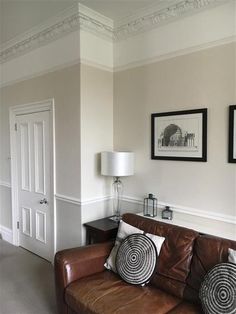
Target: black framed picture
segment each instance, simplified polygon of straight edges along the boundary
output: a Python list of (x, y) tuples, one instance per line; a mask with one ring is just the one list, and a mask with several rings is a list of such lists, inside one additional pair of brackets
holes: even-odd
[(151, 159), (171, 160), (194, 161), (198, 161), (207, 162), (207, 108), (200, 109), (159, 113), (153, 113), (151, 116)]
[(231, 163), (236, 163), (236, 105), (232, 105), (230, 106), (229, 107), (229, 146), (228, 161)]

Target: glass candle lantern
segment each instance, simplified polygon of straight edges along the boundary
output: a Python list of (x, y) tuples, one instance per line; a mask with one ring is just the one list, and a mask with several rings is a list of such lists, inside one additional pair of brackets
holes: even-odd
[(148, 197), (146, 198), (144, 198), (143, 208), (143, 212), (144, 216), (154, 217), (157, 216), (157, 198), (154, 197), (153, 194), (148, 194)]
[(173, 212), (170, 208), (169, 206), (166, 206), (164, 210), (162, 212), (162, 219), (166, 219), (171, 220), (173, 219)]

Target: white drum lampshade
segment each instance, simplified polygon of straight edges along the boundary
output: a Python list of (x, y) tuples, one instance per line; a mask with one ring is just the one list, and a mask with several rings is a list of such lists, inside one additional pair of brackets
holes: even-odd
[(101, 155), (101, 174), (107, 176), (119, 177), (124, 176), (130, 176), (134, 174), (134, 153), (132, 152), (102, 152)]

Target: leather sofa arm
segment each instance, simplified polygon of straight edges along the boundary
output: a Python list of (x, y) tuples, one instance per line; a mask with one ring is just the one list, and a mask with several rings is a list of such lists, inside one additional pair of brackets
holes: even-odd
[(84, 277), (100, 272), (104, 270), (104, 265), (105, 261), (111, 250), (114, 243), (112, 242), (106, 242), (97, 244), (60, 251), (56, 253), (54, 261), (55, 280), (57, 304), (58, 308), (58, 313), (64, 314), (68, 314), (68, 309), (64, 298), (65, 292), (65, 288), (72, 282)]

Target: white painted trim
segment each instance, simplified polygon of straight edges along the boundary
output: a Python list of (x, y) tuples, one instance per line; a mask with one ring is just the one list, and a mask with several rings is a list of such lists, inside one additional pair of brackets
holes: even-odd
[(107, 201), (113, 199), (113, 197), (109, 195), (107, 196), (99, 197), (95, 198), (91, 198), (91, 199), (84, 200), (80, 203), (82, 203), (82, 205), (86, 205), (91, 204), (98, 202)]
[(0, 50), (0, 62), (4, 62), (11, 59), (28, 52), (33, 49), (38, 48), (75, 30), (80, 29), (90, 32), (109, 41), (122, 40), (160, 26), (164, 23), (168, 23), (178, 18), (196, 13), (202, 10), (226, 3), (227, 0), (222, 0), (220, 3), (216, 0), (179, 0), (169, 5), (160, 6), (159, 3), (155, 6), (145, 8), (134, 15), (132, 14), (116, 23), (115, 28), (113, 20), (81, 4), (75, 5), (61, 12), (60, 13), (28, 31), (1, 45)]
[(215, 41), (200, 45), (179, 50), (176, 51), (151, 58), (144, 59), (126, 64), (121, 66), (114, 66), (113, 72), (119, 72), (127, 70), (138, 67), (147, 65), (166, 60), (180, 56), (182, 56), (197, 52), (208, 49), (236, 42), (236, 36), (230, 36), (230, 37)]
[(111, 67), (103, 65), (99, 63), (95, 62), (82, 58), (78, 58), (77, 60), (57, 66), (51, 68), (37, 73), (21, 77), (20, 79), (12, 80), (8, 82), (4, 83), (0, 83), (0, 88), (9, 86), (28, 80), (35, 78), (57, 71), (62, 70), (68, 67), (78, 64), (87, 65), (101, 70), (106, 71), (113, 73), (119, 72), (146, 65), (170, 59), (176, 57), (181, 56), (200, 51), (207, 49), (213, 48), (219, 46), (236, 42), (236, 36), (232, 36), (227, 38), (209, 43), (180, 50), (174, 52), (161, 55), (154, 58), (150, 58), (144, 59), (134, 62), (129, 63), (125, 65)]
[(55, 138), (56, 140), (55, 119), (55, 103), (54, 99), (51, 99), (52, 103), (51, 108), (51, 119), (50, 123), (52, 138), (52, 144), (51, 159), (52, 157), (51, 172), (52, 170), (51, 176), (53, 180), (52, 185), (53, 189), (52, 192), (53, 198), (52, 196), (53, 208), (53, 227), (54, 225), (53, 234), (53, 250), (52, 263), (54, 263), (54, 257), (56, 253), (57, 249), (57, 205), (55, 200), (56, 184), (56, 143)]
[(0, 47), (0, 63), (2, 63), (17, 57), (18, 56), (25, 54), (30, 51), (38, 48), (62, 37), (76, 30), (81, 29), (94, 34), (97, 36), (112, 42), (113, 36), (113, 21), (99, 13), (80, 4), (81, 5), (74, 5), (43, 23), (7, 42)]
[(25, 41), (30, 38), (34, 36), (38, 33), (40, 33), (44, 31), (53, 25), (55, 25), (61, 22), (67, 18), (70, 17), (77, 12), (78, 12), (78, 7), (77, 5), (73, 5), (52, 17), (46, 20), (46, 21), (35, 26), (25, 32), (20, 34), (12, 39), (0, 45), (0, 51), (8, 49), (13, 46), (18, 44), (23, 41)]
[(78, 6), (79, 12), (85, 16), (89, 16), (91, 18), (95, 21), (99, 21), (99, 22), (112, 28), (113, 28), (114, 23), (112, 19), (90, 8), (86, 6), (81, 3), (78, 3)]
[(4, 181), (0, 180), (0, 186), (5, 186), (3, 187), (11, 188), (11, 183), (9, 182)]
[(72, 197), (60, 194), (56, 194), (55, 196), (56, 200), (57, 200), (69, 203), (80, 206), (81, 204), (81, 200), (77, 198)]
[(171, 4), (165, 5), (165, 8), (160, 8), (160, 4), (159, 2), (155, 5), (151, 6), (150, 8), (144, 7), (142, 11), (141, 9), (138, 14), (131, 15), (126, 18), (115, 23), (114, 34), (114, 38), (116, 41), (121, 40), (127, 39), (127, 38), (158, 27), (171, 22), (177, 19), (181, 18), (197, 13), (202, 10), (207, 9), (226, 3), (227, 0), (221, 0), (221, 2), (214, 0), (181, 0)]
[(13, 234), (12, 229), (10, 229), (1, 225), (0, 226), (0, 234), (2, 239), (12, 244), (13, 244)]
[(109, 195), (107, 196), (98, 197), (85, 200), (82, 200), (78, 198), (73, 197), (60, 194), (56, 194), (55, 196), (56, 200), (57, 200), (69, 203), (80, 206), (91, 204), (98, 202), (100, 202), (110, 200), (112, 199), (112, 196)]
[(59, 39), (51, 42), (44, 46), (40, 47), (0, 65), (0, 70), (2, 79), (1, 82), (1, 87), (2, 87), (18, 83), (18, 82), (31, 79), (35, 77), (41, 76), (47, 73), (58, 71), (84, 62), (100, 69), (112, 71), (113, 67), (113, 47), (112, 43), (106, 41), (88, 32), (82, 31), (74, 31)]
[(13, 243), (14, 245), (19, 246), (19, 232), (17, 228), (17, 223), (19, 220), (18, 196), (18, 186), (17, 181), (18, 183), (17, 166), (17, 153), (15, 127), (16, 115), (12, 109), (10, 107), (9, 111), (10, 127), (10, 139), (11, 161), (11, 183), (12, 187), (11, 191), (12, 205), (12, 229), (13, 235), (12, 233), (13, 239), (12, 237)]
[(52, 233), (52, 252), (51, 257), (52, 262), (56, 251), (55, 241), (56, 229), (56, 216), (55, 218), (56, 211), (54, 199), (55, 191), (55, 118), (54, 99), (49, 99), (27, 104), (12, 106), (9, 108), (10, 134), (10, 138), (11, 160), (11, 177), (12, 187), (11, 191), (12, 201), (12, 243), (17, 246), (19, 246), (19, 231), (17, 228), (17, 223), (19, 220), (19, 213), (18, 186), (18, 182), (17, 159), (17, 140), (15, 128), (16, 119), (17, 115), (29, 113), (34, 113), (48, 110), (50, 113), (50, 137), (52, 141), (51, 146), (51, 162), (52, 166), (51, 173), (53, 180), (51, 184), (51, 194), (50, 201), (52, 205), (52, 224), (53, 228)]
[[(228, 223), (236, 225), (236, 217), (232, 215), (224, 215), (217, 212), (206, 211), (193, 208), (164, 202), (158, 201), (158, 205), (162, 208), (166, 206), (170, 206), (173, 210), (174, 211), (198, 217), (201, 217), (209, 219)], [(136, 204), (141, 205), (143, 205), (143, 199), (127, 196), (123, 196), (122, 200), (127, 202)]]
[(53, 99), (46, 99), (48, 100), (39, 101), (28, 104), (18, 105), (12, 106), (11, 105), (10, 110), (15, 116), (18, 115), (23, 115), (27, 113), (35, 113), (37, 112), (49, 110), (49, 111), (53, 109), (52, 108), (54, 101)]
[(104, 65), (101, 64), (93, 61), (88, 60), (84, 58), (80, 58), (80, 64), (89, 66), (94, 67), (101, 70), (113, 73), (113, 67), (108, 66)]
[[(0, 70), (3, 76), (1, 87), (12, 85), (22, 81), (27, 80), (77, 64), (85, 64), (105, 71), (116, 72), (160, 61), (230, 43), (235, 42), (236, 38), (233, 22), (236, 12), (236, 7), (231, 1), (211, 10), (202, 12), (184, 19), (180, 19), (164, 26), (129, 38), (125, 41), (111, 42), (103, 39), (92, 32), (82, 29), (77, 29), (67, 33), (60, 39), (48, 41), (44, 45), (40, 47), (2, 64)], [(194, 37), (190, 31), (183, 36), (186, 27), (189, 30), (193, 28), (196, 32)], [(201, 29), (208, 26), (207, 20), (209, 20), (209, 30), (208, 28), (205, 35)], [(148, 41), (148, 49), (140, 49), (141, 46), (145, 47)], [(33, 61), (33, 68), (29, 61)]]
[[(175, 211), (180, 213), (184, 213), (190, 215), (219, 221), (234, 224), (236, 224), (236, 217), (229, 215), (225, 215), (215, 212), (205, 211), (189, 207), (178, 205), (168, 203), (159, 201), (158, 204), (161, 208), (164, 208), (165, 206), (169, 206)], [(107, 196), (100, 197), (88, 199), (82, 201), (81, 199), (73, 197), (60, 194), (56, 194), (55, 196), (56, 200), (57, 200), (69, 203), (80, 206), (86, 205), (109, 200), (112, 200), (113, 197), (111, 195)], [(123, 196), (122, 200), (131, 203), (141, 205), (143, 205), (143, 199), (127, 196)]]

